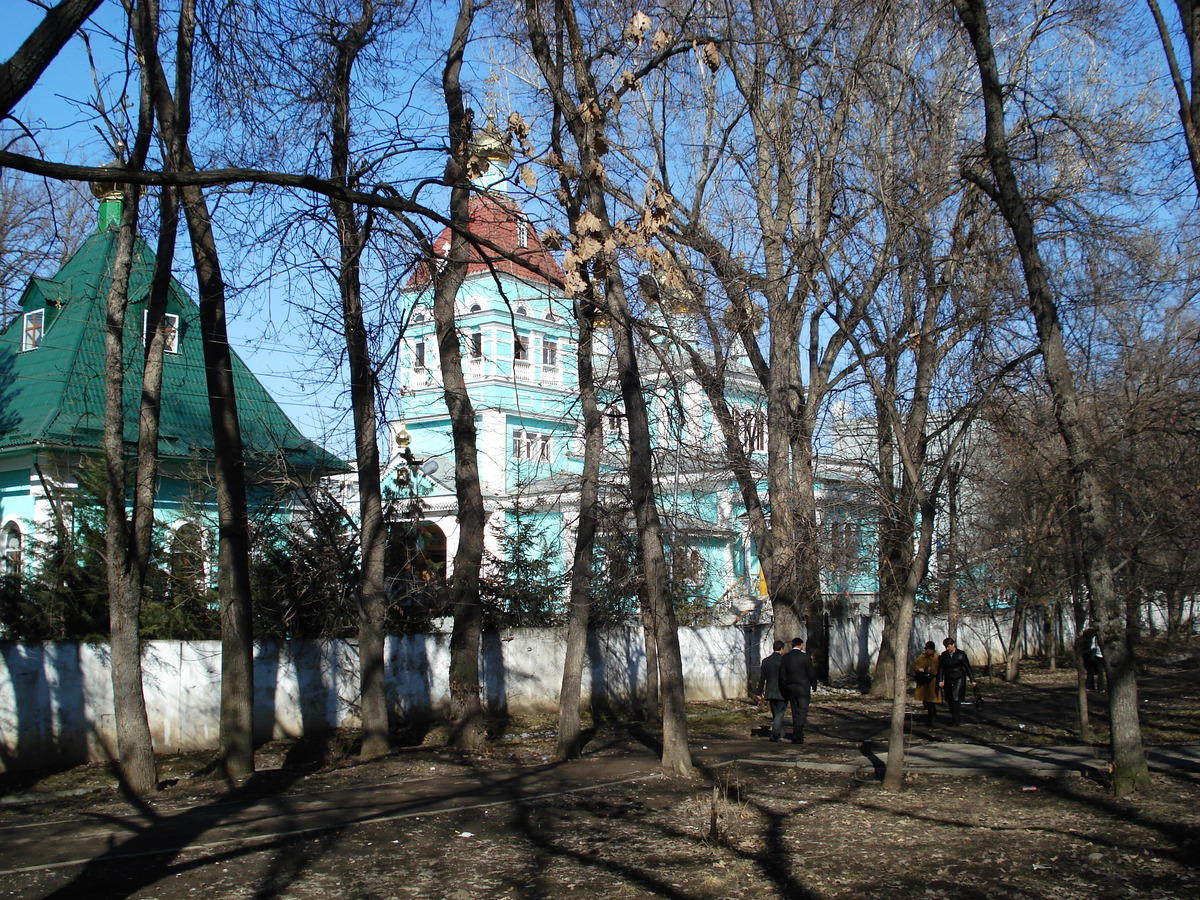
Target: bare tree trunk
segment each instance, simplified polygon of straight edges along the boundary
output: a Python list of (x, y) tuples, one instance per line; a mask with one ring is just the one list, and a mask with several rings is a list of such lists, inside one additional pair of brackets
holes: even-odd
[[(362, 225), (352, 204), (331, 198), (330, 207), (335, 219), (340, 253), (338, 281), (349, 370), (358, 480), (361, 553), (358, 644), (360, 673), (361, 756), (366, 760), (389, 752), (390, 742), (385, 676), (385, 628), (386, 606), (385, 572), (386, 532), (383, 509), (375, 400), (377, 384), (363, 312), (361, 292), (361, 257), (369, 238), (370, 218)], [(350, 111), (353, 66), (359, 53), (369, 40), (374, 21), (372, 0), (363, 0), (360, 14), (339, 37), (330, 38), (335, 51), (332, 91), (331, 179), (338, 184), (348, 184), (355, 175), (351, 170)]]
[(645, 710), (651, 718), (660, 717), (662, 709), (661, 687), (658, 642), (655, 618), (652, 612), (645, 590), (642, 590), (640, 599), (643, 625), (643, 642), (645, 650), (646, 668)]
[[(606, 283), (609, 306), (613, 316), (616, 356), (629, 433), (629, 469), (630, 491), (637, 523), (646, 584), (647, 612), (654, 634), (658, 654), (659, 686), (662, 703), (663, 752), (662, 765), (665, 771), (680, 774), (691, 773), (691, 759), (688, 745), (682, 664), (677, 625), (668, 587), (668, 576), (653, 482), (651, 432), (624, 292), (611, 275)], [(603, 195), (596, 191), (590, 198), (589, 208), (604, 213)]]
[(1016, 598), (1010, 630), (1009, 644), (1006, 660), (1005, 680), (1011, 683), (1019, 681), (1020, 669), (1020, 663), (1024, 641), (1024, 631), (1028, 602), (1028, 596), (1020, 591)]
[(1176, 93), (1178, 104), (1179, 118), (1196, 188), (1200, 193), (1200, 5), (1191, 0), (1175, 0), (1185, 41), (1187, 76), (1180, 66), (1171, 40), (1170, 31), (1157, 0), (1147, 0), (1163, 46), (1171, 81)]
[(474, 7), (472, 0), (462, 0), (442, 77), (451, 152), (445, 179), (451, 187), (450, 215), (453, 231), (445, 265), (435, 279), (434, 313), (444, 394), (450, 416), (455, 458), (455, 477), (460, 533), (451, 584), (453, 622), (449, 679), (453, 721), (449, 743), (460, 749), (474, 749), (485, 740), (483, 708), (480, 697), (479, 659), (482, 624), (479, 582), (483, 554), (485, 511), (479, 477), (475, 415), (462, 370), (461, 349), (456, 324), (454, 303), (466, 273), (469, 248), (463, 233), (469, 224), (469, 189), (468, 163), (471, 153), (472, 119), (465, 106), (459, 81), (465, 49), (473, 21)]
[(1054, 672), (1057, 668), (1058, 636), (1056, 625), (1057, 615), (1059, 607), (1057, 601), (1050, 600), (1042, 609), (1043, 640), (1048, 669)]
[(1182, 612), (1183, 606), (1181, 593), (1177, 588), (1171, 587), (1164, 591), (1167, 610), (1167, 638), (1177, 638), (1181, 632), (1183, 619)]
[[(136, 794), (145, 794), (157, 786), (156, 767), (144, 699), (141, 662), (140, 611), (152, 547), (165, 338), (163, 331), (178, 224), (175, 192), (165, 188), (161, 194), (159, 244), (148, 300), (138, 420), (138, 441), (135, 473), (132, 524), (126, 513), (125, 409), (124, 396), (126, 375), (124, 342), (129, 301), (128, 290), (138, 223), (138, 190), (127, 184), (122, 193), (124, 202), (107, 303), (104, 446), (106, 465), (106, 568), (109, 591), (112, 670), (119, 764), (125, 785)], [(153, 130), (152, 74), (144, 69), (139, 80), (138, 128), (129, 165), (143, 169)], [(143, 35), (156, 35), (156, 22), (143, 14), (131, 24)]]
[(1055, 416), (1068, 453), (1078, 517), (1085, 578), (1101, 620), (1100, 626), (1109, 678), (1109, 707), (1113, 761), (1113, 789), (1120, 797), (1150, 784), (1140, 729), (1134, 652), (1105, 549), (1111, 536), (1111, 527), (1096, 483), (1093, 454), (1084, 427), (1052, 289), (1039, 249), (1032, 215), (1020, 190), (1009, 155), (1004, 114), (1004, 90), (991, 39), (986, 0), (954, 0), (955, 8), (971, 40), (980, 74), (985, 116), (985, 148), (993, 182), (977, 176), (972, 179), (993, 199), (1012, 232), (1025, 276), (1028, 305), (1035, 322), (1047, 380), (1054, 402)]
[[(613, 324), (616, 363), (629, 434), (629, 479), (646, 587), (646, 611), (656, 638), (663, 705), (663, 769), (668, 772), (683, 774), (692, 771), (688, 744), (682, 666), (676, 621), (668, 587), (668, 576), (654, 487), (651, 433), (625, 290), (614, 252), (602, 250), (587, 257), (604, 289), (604, 310)], [(603, 183), (601, 155), (609, 101), (596, 88), (572, 1), (556, 0), (554, 7), (564, 57), (557, 57), (548, 40), (537, 0), (526, 0), (525, 11), (532, 51), (555, 105), (572, 136), (580, 160), (579, 193), (591, 221), (582, 227), (579, 215), (572, 215), (572, 237), (582, 244), (584, 233), (598, 238), (600, 246), (612, 242), (613, 230)], [(564, 65), (573, 73), (576, 95), (572, 95), (564, 80)]]
[(958, 492), (961, 469), (957, 464), (951, 464), (948, 474), (947, 487), (947, 537), (948, 541), (947, 568), (948, 584), (946, 598), (947, 610), (947, 636), (957, 642), (957, 629), (961, 612), (960, 605), (958, 568), (959, 564), (958, 553)]
[(907, 684), (907, 644), (901, 642), (899, 630), (902, 616), (903, 596), (914, 564), (912, 536), (917, 526), (912, 479), (902, 477), (900, 487), (896, 486), (896, 438), (890, 399), (895, 393), (895, 365), (888, 365), (888, 383), (883, 387), (885, 396), (876, 400), (879, 459), (878, 466), (880, 513), (879, 558), (879, 606), (884, 620), (879, 649), (870, 694), (875, 697), (892, 697), (896, 687), (893, 677), (897, 659), (903, 660), (901, 684)]
[(576, 359), (583, 420), (584, 455), (580, 486), (579, 512), (570, 582), (569, 613), (565, 659), (559, 701), (559, 714), (556, 759), (563, 760), (577, 758), (582, 755), (581, 700), (582, 671), (589, 628), (591, 582), (593, 573), (594, 543), (598, 525), (599, 475), (602, 444), (602, 421), (596, 396), (593, 367), (593, 323), (590, 311), (578, 301), (575, 307), (579, 330)]
[(916, 595), (927, 571), (933, 540), (935, 505), (922, 490), (919, 497), (921, 520), (918, 546), (899, 599), (896, 632), (896, 650), (893, 661), (892, 676), (893, 685), (892, 710), (888, 747), (888, 758), (883, 779), (883, 789), (895, 791), (902, 789), (904, 769), (904, 729), (908, 703), (908, 647), (911, 637)]
[(1090, 641), (1090, 636), (1086, 636), (1082, 627), (1082, 617), (1077, 615), (1077, 636), (1074, 646), (1077, 680), (1076, 690), (1077, 697), (1078, 732), (1080, 740), (1085, 742), (1093, 740), (1095, 736), (1090, 721), (1089, 699), (1086, 684), (1087, 675), (1085, 661), (1085, 657)]
[(120, 776), (129, 790), (140, 795), (152, 791), (158, 781), (143, 692), (139, 622), (142, 593), (137, 575), (140, 565), (127, 518), (124, 390), (125, 381), (124, 344), (129, 280), (137, 223), (136, 191), (128, 185), (107, 300), (107, 314), (105, 338), (105, 424), (103, 440), (105, 456), (106, 562), (110, 619), (111, 672)]
[[(250, 611), (249, 520), (246, 496), (244, 453), (233, 378), (232, 359), (225, 316), (225, 287), (208, 206), (202, 188), (191, 184), (180, 189), (191, 242), (199, 292), (201, 331), (211, 421), (218, 514), (218, 586), (221, 603), (222, 659), (220, 750), (223, 772), (229, 781), (237, 781), (254, 771), (253, 720), (253, 637)], [(172, 95), (154, 40), (137, 28), (138, 51), (151, 74), (156, 111), (172, 168), (182, 173), (196, 172), (189, 145), (192, 54), (196, 25), (194, 0), (184, 0), (180, 13), (176, 58), (176, 88)], [(157, 7), (148, 3), (148, 15), (157, 16)]]

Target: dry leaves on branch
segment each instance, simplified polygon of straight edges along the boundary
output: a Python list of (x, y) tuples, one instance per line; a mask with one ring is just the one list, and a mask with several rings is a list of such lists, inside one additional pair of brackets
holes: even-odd
[(529, 138), (530, 130), (528, 125), (518, 111), (514, 111), (509, 114), (507, 121), (508, 132), (518, 143), (525, 154), (531, 156), (535, 150)]
[(561, 249), (563, 245), (563, 236), (556, 228), (548, 228), (540, 234), (541, 243), (549, 250), (556, 251)]
[(649, 16), (644, 11), (638, 11), (631, 18), (624, 30), (623, 37), (636, 45), (640, 46), (644, 39), (647, 32), (652, 24)]

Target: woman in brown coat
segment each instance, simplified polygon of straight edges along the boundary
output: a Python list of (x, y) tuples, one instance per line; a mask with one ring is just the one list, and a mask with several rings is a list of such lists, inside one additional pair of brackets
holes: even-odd
[(939, 661), (934, 642), (928, 641), (922, 654), (913, 662), (912, 669), (917, 682), (915, 699), (922, 703), (927, 715), (927, 724), (932, 725), (936, 722), (937, 704), (942, 700), (937, 676)]

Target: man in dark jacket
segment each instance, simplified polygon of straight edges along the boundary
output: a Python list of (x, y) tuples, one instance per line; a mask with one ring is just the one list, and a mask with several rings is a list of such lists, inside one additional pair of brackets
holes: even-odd
[(782, 656), (780, 680), (784, 695), (790, 700), (793, 726), (792, 743), (804, 743), (804, 730), (809, 708), (812, 688), (818, 682), (811, 658), (803, 649), (804, 640), (797, 637), (792, 641), (792, 649)]
[(769, 701), (772, 714), (770, 740), (775, 743), (781, 740), (784, 730), (784, 717), (787, 705), (780, 682), (784, 646), (784, 641), (776, 640), (773, 645), (773, 653), (762, 660), (758, 687), (756, 695), (759, 700), (765, 699)]
[(977, 685), (966, 653), (956, 647), (956, 642), (948, 636), (943, 642), (945, 650), (940, 656), (937, 670), (939, 685), (950, 712), (952, 726), (958, 726), (961, 722), (961, 704), (966, 696), (966, 689), (968, 682), (972, 688)]

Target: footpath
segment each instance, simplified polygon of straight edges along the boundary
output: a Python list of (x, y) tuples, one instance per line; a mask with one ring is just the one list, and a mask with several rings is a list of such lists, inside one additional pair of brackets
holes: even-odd
[[(312, 834), (364, 824), (538, 800), (663, 777), (657, 758), (647, 750), (575, 761), (387, 782), (368, 783), (267, 797), (233, 792), (214, 802), (163, 810), (148, 806), (125, 815), (93, 816), (77, 813), (0, 829), (0, 876), (50, 869), (90, 866), (142, 857), (210, 852), (224, 848), (275, 844)], [(1064, 776), (1105, 771), (1108, 762), (1096, 747), (1018, 747), (945, 740), (906, 747), (906, 769), (911, 773), (958, 775)], [(693, 745), (693, 761), (702, 769), (712, 770), (734, 764), (791, 767), (864, 776), (882, 772), (889, 751), (885, 742), (870, 739), (857, 746), (809, 748), (753, 739), (725, 740)], [(1200, 777), (1200, 746), (1149, 751), (1151, 768)]]

